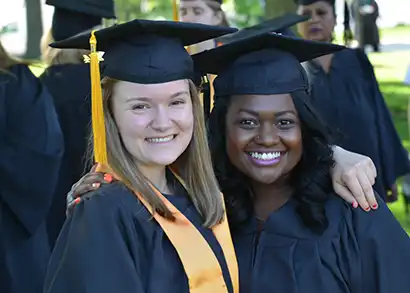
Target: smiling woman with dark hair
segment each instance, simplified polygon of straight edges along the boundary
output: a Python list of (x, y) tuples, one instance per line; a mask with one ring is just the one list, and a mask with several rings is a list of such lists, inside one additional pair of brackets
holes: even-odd
[(408, 291), (406, 267), (410, 261), (410, 239), (382, 200), (377, 210), (369, 212), (353, 208), (338, 197), (332, 189), (330, 171), (333, 164), (330, 133), (310, 104), (309, 82), (306, 73), (300, 63), (318, 56), (341, 50), (338, 46), (273, 34), (266, 34), (242, 39), (196, 55), (193, 60), (203, 71), (218, 75), (214, 81), (215, 93), (215, 104), (209, 120), (209, 132), (214, 168), (225, 199), (240, 272), (240, 292), (287, 293), (295, 292), (370, 293), (384, 293)]

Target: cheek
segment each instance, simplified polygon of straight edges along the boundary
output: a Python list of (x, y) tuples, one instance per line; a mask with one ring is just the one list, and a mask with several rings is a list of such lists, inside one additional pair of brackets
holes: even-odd
[(137, 136), (143, 137), (145, 133), (144, 131), (149, 123), (151, 119), (146, 115), (135, 115), (130, 111), (126, 111), (117, 116), (116, 120), (117, 126), (121, 136), (125, 139), (130, 137), (139, 137)]
[(193, 134), (192, 133), (194, 125), (194, 119), (193, 115), (192, 106), (188, 105), (182, 109), (180, 109), (176, 110), (171, 113), (171, 118), (176, 124), (181, 131)]
[(292, 164), (295, 165), (300, 161), (302, 155), (303, 149), (302, 137), (300, 129), (291, 133), (287, 134), (287, 136), (283, 137), (283, 140), (289, 150), (290, 150), (292, 159)]
[(236, 167), (240, 169), (241, 169), (241, 159), (243, 158), (244, 154), (244, 149), (247, 144), (248, 144), (250, 135), (245, 133), (242, 132), (244, 131), (236, 130), (231, 129), (233, 130), (227, 130), (226, 143), (226, 151), (229, 158), (232, 164)]

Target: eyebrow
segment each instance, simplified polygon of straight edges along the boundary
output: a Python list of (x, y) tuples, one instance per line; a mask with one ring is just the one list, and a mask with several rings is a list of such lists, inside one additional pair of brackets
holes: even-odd
[[(135, 101), (142, 101), (147, 102), (151, 100), (151, 98), (141, 96), (143, 97), (131, 97), (126, 100), (126, 102)], [(180, 91), (175, 93), (170, 96), (169, 95), (169, 99), (172, 99), (181, 96), (185, 95), (189, 95), (189, 92), (185, 91)]]
[[(278, 116), (282, 116), (289, 113), (296, 115), (296, 112), (292, 110), (285, 110), (283, 111), (275, 112), (275, 116), (278, 117)], [(253, 115), (254, 116), (259, 116), (259, 112), (254, 111), (247, 109), (240, 109), (239, 108), (238, 113), (242, 112)]]

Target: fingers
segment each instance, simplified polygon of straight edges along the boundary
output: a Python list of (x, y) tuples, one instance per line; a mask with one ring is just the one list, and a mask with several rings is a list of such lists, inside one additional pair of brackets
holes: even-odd
[(358, 206), (358, 204), (356, 200), (353, 196), (349, 189), (343, 185), (339, 183), (334, 181), (333, 184), (334, 191), (342, 198), (347, 202), (351, 204), (353, 208), (357, 208)]
[(67, 213), (68, 215), (74, 206), (81, 202), (81, 197), (85, 194), (89, 192), (93, 191), (99, 188), (103, 184), (110, 184), (113, 180), (113, 176), (109, 174), (97, 172), (98, 173), (89, 173), (84, 176), (75, 184), (73, 186), (67, 196)]
[[(377, 209), (378, 205), (375, 196), (374, 191), (368, 177), (365, 172), (358, 172), (357, 176), (359, 183), (360, 184), (366, 199), (367, 204), (373, 209)], [(370, 210), (370, 208), (367, 210), (366, 211)]]
[[(377, 176), (377, 170), (372, 160), (368, 157), (367, 156), (365, 160), (363, 163), (363, 170), (361, 170), (367, 173), (369, 179), (373, 179), (370, 181), (374, 186), (375, 179)], [(360, 162), (358, 165), (358, 169), (360, 169), (360, 164), (361, 166)]]

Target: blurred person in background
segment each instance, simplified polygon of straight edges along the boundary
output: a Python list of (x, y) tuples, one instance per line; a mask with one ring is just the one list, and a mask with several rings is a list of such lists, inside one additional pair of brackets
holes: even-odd
[(41, 293), (49, 259), (50, 251), (46, 228), (46, 220), (57, 184), (60, 165), (63, 149), (63, 138), (51, 96), (47, 90), (33, 74), (27, 65), (10, 57), (0, 43), (0, 154), (0, 293)]
[(84, 64), (84, 55), (88, 55), (90, 51), (77, 49), (58, 49), (47, 46), (53, 41), (62, 40), (101, 25), (103, 17), (110, 18), (115, 17), (113, 0), (103, 0), (98, 8), (89, 4), (84, 0), (48, 0), (46, 3), (55, 7), (51, 29), (43, 37), (41, 47), (43, 60), (48, 67), (40, 77), (41, 81), (45, 84), (52, 95), (64, 137), (65, 147), (58, 183), (47, 222), (50, 246), (53, 247), (65, 219), (65, 196), (72, 186), (85, 172), (85, 156), (91, 116), (91, 109), (90, 92), (91, 94), (89, 64)]
[[(319, 113), (332, 128), (339, 131), (341, 135), (339, 141), (335, 142), (344, 148), (370, 157), (376, 165), (378, 174), (374, 188), (383, 199), (389, 201), (395, 201), (394, 193), (396, 179), (410, 172), (410, 164), (407, 158), (407, 153), (403, 147), (399, 136), (392, 121), (391, 115), (386, 105), (375, 76), (373, 67), (362, 49), (346, 49), (336, 53), (326, 55), (305, 63), (304, 66), (308, 74), (311, 83), (312, 97), (313, 104)], [(297, 0), (298, 6), (297, 12), (302, 15), (310, 16), (310, 20), (298, 24), (298, 31), (303, 38), (316, 41), (333, 42), (334, 28), (336, 23), (335, 0)]]

